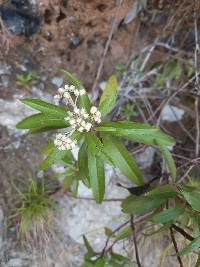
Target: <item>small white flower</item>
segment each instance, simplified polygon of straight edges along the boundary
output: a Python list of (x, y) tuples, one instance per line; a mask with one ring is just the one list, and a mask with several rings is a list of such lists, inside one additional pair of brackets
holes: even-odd
[(83, 132), (84, 128), (82, 126), (78, 128), (79, 133), (80, 132)]
[(98, 117), (101, 117), (101, 113), (102, 112), (98, 111), (94, 114)]
[(65, 85), (64, 88), (65, 90), (69, 90), (70, 88), (70, 86), (69, 85)]
[(65, 117), (64, 120), (68, 122), (71, 118), (68, 116), (69, 117)]
[(65, 91), (65, 89), (63, 88), (59, 88), (58, 91), (58, 93), (62, 95)]
[(79, 90), (77, 89), (74, 90), (74, 95), (77, 96), (79, 96)]
[(80, 96), (85, 95), (86, 92), (85, 89), (81, 89), (79, 93), (80, 93)]
[(80, 113), (82, 115), (84, 115), (86, 112), (87, 111), (83, 108), (81, 108)]
[(86, 123), (83, 119), (80, 124), (81, 124), (82, 127), (85, 127)]
[(85, 127), (84, 127), (86, 131), (90, 131), (90, 130), (92, 126), (92, 124), (90, 123), (86, 123)]
[(74, 113), (79, 114), (80, 110), (81, 109), (75, 108), (74, 109)]
[(76, 120), (79, 125), (82, 121), (82, 120), (80, 117)]
[(77, 140), (73, 140), (65, 135), (66, 134), (57, 134), (55, 139), (54, 142), (55, 146), (60, 150), (69, 150), (75, 147), (77, 142)]
[(101, 123), (101, 119), (99, 118), (95, 118), (95, 122), (100, 123)]
[(70, 125), (74, 125), (76, 123), (75, 118), (74, 120), (73, 118), (69, 120)]
[(69, 87), (69, 91), (72, 92), (75, 90), (75, 86), (74, 85), (70, 85)]
[(92, 114), (95, 114), (97, 111), (97, 107), (93, 106), (92, 106), (90, 110), (91, 115)]
[(64, 92), (63, 97), (67, 99), (71, 98), (70, 97), (70, 94), (68, 92)]
[(83, 115), (84, 119), (87, 119), (89, 116), (90, 115), (86, 113), (84, 114)]

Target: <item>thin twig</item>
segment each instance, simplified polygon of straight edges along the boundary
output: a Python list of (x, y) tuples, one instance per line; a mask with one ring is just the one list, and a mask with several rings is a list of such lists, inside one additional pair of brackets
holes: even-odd
[(117, 21), (120, 9), (123, 2), (123, 0), (120, 0), (120, 1), (116, 10), (113, 21), (111, 29), (109, 33), (107, 41), (101, 59), (97, 72), (96, 76), (92, 89), (92, 95), (94, 102), (97, 99), (98, 95), (96, 92), (96, 88), (101, 74), (107, 52), (111, 42), (115, 28)]
[(180, 227), (174, 224), (172, 224), (171, 227), (172, 228), (175, 230), (188, 240), (191, 241), (193, 241), (195, 239), (184, 230)]
[[(177, 254), (179, 252), (177, 244), (173, 231), (172, 227), (170, 227), (170, 234), (174, 247), (174, 248)], [(183, 263), (180, 256), (177, 255), (177, 259), (180, 265), (180, 267), (184, 267), (183, 264)]]
[(138, 267), (142, 267), (141, 263), (140, 262), (139, 254), (138, 249), (136, 236), (135, 232), (135, 228), (133, 215), (132, 214), (130, 219), (131, 225), (131, 227), (133, 236), (133, 240), (135, 249), (135, 254)]

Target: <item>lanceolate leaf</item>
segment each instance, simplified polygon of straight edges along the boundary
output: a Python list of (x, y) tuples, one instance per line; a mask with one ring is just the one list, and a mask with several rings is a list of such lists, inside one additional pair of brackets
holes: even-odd
[(166, 223), (174, 220), (183, 213), (185, 209), (185, 205), (180, 203), (178, 203), (173, 207), (163, 211), (158, 214), (157, 214), (150, 218), (151, 221), (155, 223)]
[(106, 162), (112, 165), (115, 164), (112, 161), (111, 156), (110, 158), (110, 153), (106, 153), (108, 152), (104, 149), (104, 146), (100, 139), (93, 133), (91, 132), (85, 134), (85, 139), (88, 145), (90, 144), (91, 149), (93, 150), (95, 154), (96, 154), (100, 157), (103, 162)]
[(139, 168), (138, 167), (132, 156), (128, 151), (124, 145), (115, 138), (112, 137), (108, 138), (104, 137), (106, 138), (103, 139), (104, 149), (109, 156), (110, 156), (115, 167), (117, 168), (133, 182), (138, 185), (143, 185), (144, 183), (142, 175)]
[(105, 90), (104, 90), (100, 100), (99, 109), (100, 113), (101, 111), (102, 116), (104, 116), (106, 115), (114, 108), (117, 97), (118, 86), (116, 76), (114, 76), (114, 75), (110, 77), (107, 83)]
[(149, 211), (153, 210), (159, 207), (163, 204), (164, 204), (166, 200), (149, 196), (140, 196), (142, 197), (129, 196), (129, 197), (122, 201), (122, 211), (126, 213), (133, 214), (142, 214)]
[(164, 133), (159, 129), (155, 127), (145, 124), (135, 123), (131, 122), (127, 122), (121, 121), (123, 122), (109, 122), (103, 123), (100, 125), (96, 127), (96, 130), (104, 132), (110, 135), (121, 137), (123, 137), (134, 141), (137, 142), (149, 145), (155, 145), (155, 140), (158, 141), (162, 142), (163, 146), (170, 146), (174, 145), (174, 141), (171, 137)]
[(66, 128), (68, 125), (63, 118), (58, 118), (58, 117), (53, 115), (53, 114), (40, 113), (29, 116), (17, 124), (16, 127), (19, 129), (34, 129), (50, 127), (61, 128)]
[[(83, 85), (71, 74), (67, 71), (62, 69), (61, 71), (63, 72), (71, 84), (75, 86), (78, 90), (84, 89)], [(89, 111), (91, 104), (89, 98), (87, 94), (84, 95), (80, 96), (79, 97), (79, 102), (81, 106), (82, 107), (86, 109), (88, 111)]]
[(83, 238), (84, 244), (87, 250), (87, 255), (88, 257), (92, 257), (98, 254), (93, 250), (93, 249), (85, 235), (83, 235)]
[(173, 198), (177, 195), (176, 187), (173, 185), (168, 184), (164, 185), (160, 185), (156, 186), (156, 188), (151, 190), (150, 192), (149, 190), (148, 196), (150, 196), (156, 198), (160, 198), (164, 199)]
[(49, 131), (60, 129), (64, 128), (68, 127), (65, 125), (63, 128), (63, 125), (59, 126), (50, 126), (38, 128), (33, 128), (28, 131), (29, 134), (35, 134), (44, 132)]
[(167, 164), (167, 166), (170, 172), (172, 177), (175, 178), (176, 178), (176, 168), (175, 163), (171, 154), (169, 150), (166, 146), (162, 145), (164, 144), (158, 140), (156, 140), (156, 143), (159, 147), (162, 153), (162, 154), (164, 157)]
[(94, 196), (97, 203), (101, 203), (103, 201), (105, 190), (105, 182), (104, 165), (102, 161), (98, 155), (97, 157), (97, 155), (92, 147), (89, 142), (88, 147), (88, 167), (89, 171), (90, 183), (93, 193)]
[(183, 191), (181, 192), (183, 196), (186, 200), (192, 207), (194, 210), (200, 212), (200, 192), (189, 192)]
[(81, 145), (81, 146), (79, 150), (78, 157), (78, 165), (79, 173), (78, 175), (80, 179), (84, 182), (87, 187), (90, 187), (89, 175), (88, 166), (87, 148), (87, 146), (85, 142)]
[(118, 232), (115, 237), (115, 241), (119, 241), (124, 239), (128, 237), (132, 234), (132, 230), (130, 226), (127, 226), (125, 227)]
[(39, 99), (25, 98), (20, 101), (27, 105), (33, 108), (34, 109), (39, 111), (43, 113), (53, 114), (53, 115), (64, 118), (67, 114), (67, 111), (62, 107), (46, 102)]
[(178, 253), (175, 255), (181, 256), (185, 255), (197, 249), (199, 249), (200, 245), (200, 236), (196, 238), (183, 249)]

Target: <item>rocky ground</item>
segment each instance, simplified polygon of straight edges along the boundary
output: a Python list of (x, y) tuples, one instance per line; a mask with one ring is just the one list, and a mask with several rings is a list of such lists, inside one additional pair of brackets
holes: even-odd
[[(78, 267), (81, 261), (84, 253), (81, 237), (84, 232), (97, 248), (101, 248), (105, 242), (104, 238), (100, 237), (104, 230), (104, 225), (113, 228), (117, 226), (123, 217), (118, 202), (106, 202), (101, 206), (97, 206), (94, 202), (80, 199), (76, 200), (63, 195), (58, 197), (61, 210), (60, 216), (55, 220), (56, 234), (44, 249), (46, 257), (42, 257), (39, 251), (22, 247), (17, 240), (15, 226), (8, 227), (7, 220), (8, 211), (13, 208), (13, 200), (16, 193), (15, 186), (22, 187), (30, 176), (42, 176), (36, 169), (42, 158), (41, 149), (47, 141), (48, 134), (28, 136), (25, 131), (20, 131), (15, 128), (16, 123), (32, 112), (20, 103), (19, 99), (26, 96), (36, 97), (51, 102), (55, 91), (64, 82), (64, 78), (57, 69), (65, 68), (77, 76), (89, 90), (93, 85), (107, 39), (111, 30), (114, 17), (117, 9), (117, 5), (115, 0), (106, 1), (102, 0), (85, 1), (79, 0), (62, 1), (52, 0), (43, 0), (39, 1), (24, 1), (27, 5), (22, 5), (20, 1), (14, 1), (3, 3), (3, 7), (14, 10), (16, 17), (19, 7), (26, 13), (31, 11), (31, 16), (40, 18), (34, 29), (26, 28), (25, 35), (22, 28), (12, 28), (13, 22), (9, 16), (5, 18), (5, 10), (0, 8), (1, 19), (0, 79), (0, 194), (0, 267)], [(146, 9), (137, 1), (125, 0), (122, 4), (115, 22), (115, 27), (112, 41), (108, 50), (99, 82), (106, 80), (115, 70), (117, 64), (127, 63), (130, 57), (139, 53), (161, 30), (170, 14), (170, 6), (174, 1), (164, 1), (165, 5), (161, 7), (161, 1), (146, 1), (141, 1)], [(127, 193), (116, 185), (116, 174), (112, 169), (108, 169), (107, 174), (108, 193), (109, 197), (124, 197)], [(151, 149), (138, 154), (137, 159), (144, 171), (151, 167), (155, 152)], [(39, 77), (29, 88), (25, 88), (17, 83), (16, 74), (33, 73)], [(167, 106), (163, 112), (164, 120), (173, 122), (181, 119), (185, 111), (180, 109), (173, 111)], [(189, 24), (189, 29), (182, 46), (187, 51), (192, 52), (194, 48), (194, 35)], [(155, 259), (154, 254), (149, 252), (144, 266), (159, 266), (159, 259)], [(79, 194), (87, 198), (91, 194), (85, 188), (81, 188)], [(178, 32), (174, 40), (180, 43)], [(118, 175), (118, 179), (126, 182), (124, 177)], [(164, 33), (169, 35), (170, 29)], [(175, 119), (171, 121), (175, 112)], [(14, 33), (8, 32), (11, 28)], [(31, 31), (37, 31), (33, 35)], [(179, 15), (183, 12), (181, 8)], [(164, 35), (163, 40), (168, 37)]]

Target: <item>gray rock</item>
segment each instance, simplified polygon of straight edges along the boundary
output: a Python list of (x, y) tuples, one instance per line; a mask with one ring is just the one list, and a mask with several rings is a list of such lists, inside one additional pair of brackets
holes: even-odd
[(161, 113), (161, 118), (163, 121), (174, 122), (181, 120), (183, 117), (185, 112), (184, 111), (184, 110), (179, 108), (175, 106), (169, 105), (165, 105)]
[(7, 75), (11, 74), (11, 66), (7, 64), (3, 63), (0, 62), (0, 75)]
[(22, 266), (23, 262), (21, 258), (13, 258), (11, 259), (7, 262), (7, 266), (10, 267), (22, 267), (23, 265)]
[(51, 79), (52, 85), (53, 83), (56, 87), (60, 87), (63, 83), (63, 78), (62, 77), (58, 77), (56, 76)]
[(154, 160), (154, 156), (156, 151), (153, 147), (146, 147), (143, 151), (138, 153), (135, 155), (135, 159), (140, 168), (144, 170), (150, 168), (152, 165)]
[(8, 129), (11, 135), (21, 135), (25, 133), (25, 131), (20, 131), (16, 129), (16, 124), (21, 120), (27, 116), (33, 114), (33, 110), (29, 109), (23, 104), (18, 100), (11, 101), (0, 99), (0, 125), (6, 126)]

